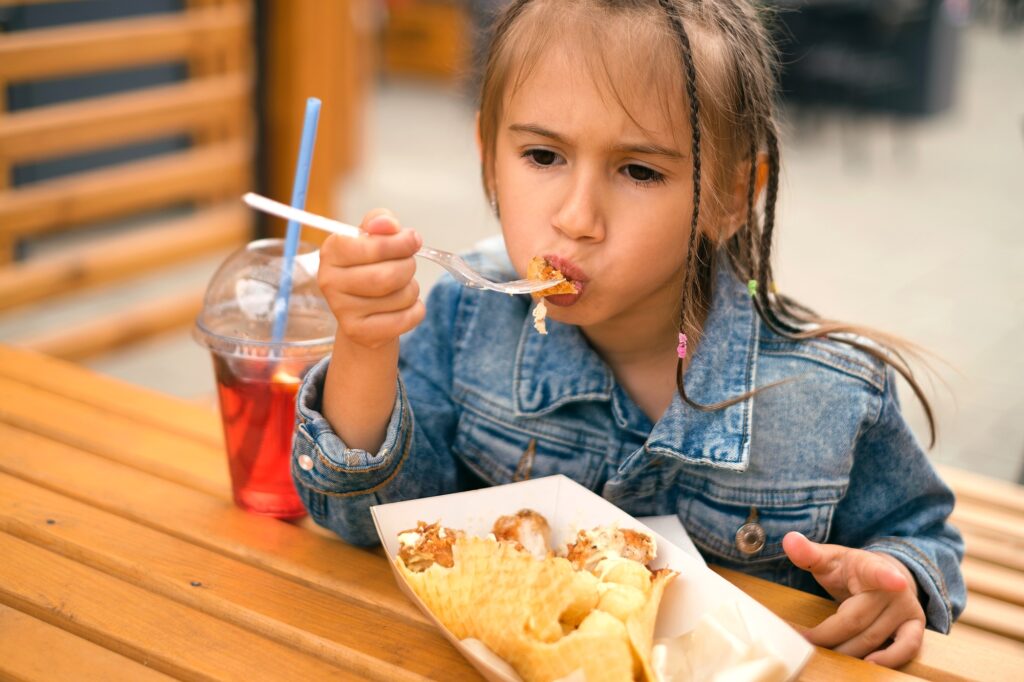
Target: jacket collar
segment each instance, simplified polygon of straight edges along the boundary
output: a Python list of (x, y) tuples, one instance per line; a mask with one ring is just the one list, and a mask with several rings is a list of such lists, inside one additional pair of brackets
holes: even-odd
[[(578, 328), (548, 320), (548, 336), (538, 335), (532, 328), (532, 316), (526, 315), (518, 344), (513, 387), (516, 413), (522, 416), (541, 416), (574, 401), (611, 400), (616, 383), (610, 369), (590, 346)], [(686, 375), (687, 395), (692, 401), (706, 405), (724, 401), (754, 389), (759, 325), (745, 285), (735, 277), (722, 254), (718, 255), (712, 302), (700, 344), (696, 348)], [(750, 398), (722, 410), (703, 412), (687, 405), (676, 395), (667, 411), (653, 427), (646, 444), (646, 450), (686, 461), (745, 471), (748, 463), (753, 402)]]

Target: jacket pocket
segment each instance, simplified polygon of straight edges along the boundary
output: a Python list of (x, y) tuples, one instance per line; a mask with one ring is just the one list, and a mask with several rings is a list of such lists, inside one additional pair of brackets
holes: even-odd
[[(777, 501), (780, 495), (767, 493), (761, 501), (751, 499), (752, 504), (725, 502), (708, 495), (682, 492), (678, 500), (679, 513), (684, 525), (694, 542), (710, 562), (741, 567), (755, 567), (785, 559), (781, 541), (788, 532), (797, 531), (816, 542), (825, 542), (828, 537), (835, 506), (833, 502), (804, 502), (789, 504)], [(738, 537), (741, 527), (745, 532)], [(767, 504), (759, 502), (770, 500)]]
[(478, 414), (467, 410), (460, 418), (452, 448), (454, 453), (464, 465), (489, 486), (559, 474), (563, 474), (590, 488), (594, 486), (600, 473), (600, 457), (581, 442), (572, 442), (546, 428), (543, 420), (532, 420), (525, 424), (511, 422)]

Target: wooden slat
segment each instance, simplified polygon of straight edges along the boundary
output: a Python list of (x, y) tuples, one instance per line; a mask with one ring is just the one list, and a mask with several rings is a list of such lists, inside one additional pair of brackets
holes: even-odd
[[(138, 661), (145, 661), (155, 669), (173, 676), (189, 679), (242, 679), (258, 669), (265, 679), (366, 679), (323, 661), (250, 632), (7, 535), (0, 533), (0, 555), (6, 558), (0, 565), (0, 602)], [(162, 614), (160, 619), (153, 618), (154, 613)]]
[(248, 35), (250, 13), (245, 5), (231, 5), (171, 14), (151, 15), (144, 17), (23, 31), (5, 35), (0, 42), (0, 80), (14, 82), (54, 77), (62, 77), (102, 70), (122, 68), (186, 59), (217, 44), (242, 47)]
[(945, 482), (954, 490), (958, 500), (970, 501), (979, 505), (994, 507), (1010, 512), (1024, 514), (1024, 487), (1010, 482), (978, 474), (954, 467), (937, 467)]
[(1024, 607), (1004, 602), (986, 595), (975, 593), (970, 593), (965, 609), (960, 618), (962, 623), (995, 633), (1024, 643)]
[(1021, 516), (1013, 512), (991, 507), (966, 500), (959, 500), (955, 506), (950, 518), (953, 524), (960, 528), (965, 535), (988, 537), (998, 540), (1009, 546), (1024, 548), (1024, 524)]
[(0, 7), (9, 6), (30, 5), (53, 4), (57, 2), (81, 2), (86, 0), (0, 0)]
[[(188, 402), (109, 376), (93, 372), (83, 371), (78, 367), (48, 356), (0, 343), (0, 375), (28, 389), (39, 389), (56, 397), (70, 399), (68, 405), (78, 404), (94, 416), (97, 409), (112, 417), (123, 417), (128, 423), (159, 428), (166, 434), (179, 436), (223, 453), (223, 435), (215, 398), (211, 409), (201, 409)], [(220, 477), (213, 482), (219, 488), (227, 479)], [(128, 401), (123, 398), (126, 393), (132, 397)]]
[[(5, 415), (9, 404), (0, 388), (0, 414), (4, 415), (0, 428), (0, 471), (172, 536), (327, 592), (353, 598), (404, 619), (426, 623), (428, 619), (395, 587), (393, 575), (378, 553), (348, 545), (335, 538), (313, 533), (304, 528), (247, 513), (232, 506), (227, 481), (217, 495), (178, 483), (174, 479), (196, 480), (200, 472), (187, 470), (190, 452), (183, 452), (180, 461), (168, 460), (167, 467), (182, 467), (172, 479), (150, 474), (127, 466), (86, 449), (55, 440), (74, 441), (75, 436), (50, 432), (47, 437), (8, 425), (13, 421)], [(67, 415), (59, 406), (50, 413), (51, 420), (61, 420)], [(100, 429), (119, 429), (121, 424), (103, 421)], [(125, 440), (141, 434), (124, 432)], [(134, 446), (140, 453), (147, 447), (144, 443)], [(148, 435), (149, 443), (158, 440), (155, 435)], [(120, 457), (120, 452), (110, 452), (110, 458)]]
[(146, 300), (103, 317), (17, 341), (21, 345), (38, 352), (65, 360), (78, 361), (97, 356), (154, 336), (190, 325), (201, 310), (205, 286), (188, 291), (171, 293), (155, 300)]
[(0, 236), (23, 236), (65, 229), (76, 224), (122, 217), (137, 212), (188, 201), (220, 199), (242, 192), (248, 183), (251, 152), (247, 144), (238, 142), (202, 147), (70, 176), (0, 193)]
[[(330, 595), (150, 529), (0, 473), (0, 527), (9, 534), (183, 604), (368, 677), (392, 679), (476, 679), (470, 667), (433, 627), (416, 621), (400, 621), (404, 627), (395, 628), (395, 617), (341, 595)], [(374, 632), (374, 637), (351, 637), (357, 631)]]
[[(1011, 648), (1002, 647), (983, 661), (977, 661), (977, 652), (972, 641), (947, 637), (931, 631), (926, 631), (922, 652), (914, 661), (901, 668), (902, 672), (932, 680), (956, 681), (963, 680), (990, 680), (994, 682), (1013, 678), (1024, 662), (1016, 656)], [(806, 629), (816, 625), (836, 611), (836, 602), (807, 594), (798, 607), (794, 609), (792, 595), (785, 587), (747, 575), (712, 565), (712, 570), (722, 575), (739, 588), (775, 612), (787, 614), (786, 619), (798, 629)]]
[(18, 680), (22, 682), (88, 682), (170, 682), (172, 678), (49, 624), (6, 606), (0, 605), (0, 679)]
[(70, 247), (51, 256), (46, 256), (15, 264), (0, 270), (0, 311), (65, 293), (119, 281), (216, 252), (245, 243), (251, 234), (251, 213), (238, 202), (231, 203), (203, 210), (184, 218), (179, 218), (105, 239), (97, 239), (78, 247)]
[[(967, 556), (971, 557), (1024, 573), (1024, 548), (1012, 546), (1004, 540), (965, 532), (964, 536)], [(962, 531), (967, 529), (961, 528)]]
[(951, 639), (968, 643), (973, 646), (997, 651), (1004, 655), (1018, 658), (1024, 666), (1024, 643), (999, 636), (987, 631), (959, 622), (952, 627), (950, 634)]
[(198, 441), (189, 436), (125, 416), (110, 414), (104, 409), (79, 401), (54, 395), (47, 391), (0, 377), (0, 418), (3, 422), (63, 443), (80, 451), (92, 452), (123, 465), (208, 493), (226, 502), (230, 501), (229, 477), (223, 447)]
[(0, 116), (0, 155), (9, 162), (35, 161), (100, 148), (114, 144), (126, 144), (157, 137), (196, 132), (217, 125), (228, 128), (228, 119), (246, 119), (250, 106), (251, 87), (248, 78), (240, 73), (186, 81), (179, 84), (144, 89), (128, 93), (45, 107), (24, 110)]
[[(397, 617), (419, 620), (425, 619), (394, 586), (394, 579), (379, 553), (371, 553), (337, 542), (331, 542), (304, 529), (211, 504), (208, 496), (115, 464), (97, 457), (0, 424), (0, 440), (7, 446), (0, 450), (0, 470), (67, 496), (201, 546), (207, 546), (217, 552), (332, 593), (376, 605)], [(800, 680), (830, 682), (845, 674), (844, 679), (903, 680), (907, 676), (846, 658), (829, 651), (818, 650)], [(31, 463), (28, 452), (39, 459), (38, 465)]]
[(971, 593), (978, 593), (1020, 606), (1024, 606), (1024, 573), (1016, 571), (975, 559), (969, 556), (963, 560), (962, 569), (968, 589)]

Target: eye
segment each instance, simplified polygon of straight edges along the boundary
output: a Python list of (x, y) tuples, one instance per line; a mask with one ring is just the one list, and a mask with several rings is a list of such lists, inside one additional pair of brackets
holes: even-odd
[(639, 185), (651, 185), (660, 183), (665, 181), (665, 176), (657, 171), (648, 167), (637, 164), (628, 164), (622, 170), (628, 178)]
[(560, 157), (556, 152), (545, 149), (529, 149), (523, 153), (523, 157), (528, 159), (535, 165), (542, 167), (547, 167), (555, 165), (558, 161)]

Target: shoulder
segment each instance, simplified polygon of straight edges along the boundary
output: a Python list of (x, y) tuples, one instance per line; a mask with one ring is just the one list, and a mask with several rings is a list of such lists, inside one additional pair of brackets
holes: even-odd
[(851, 380), (877, 395), (886, 392), (888, 368), (887, 364), (864, 349), (871, 348), (884, 354), (890, 352), (868, 337), (852, 334), (845, 334), (836, 338), (815, 338), (795, 340), (776, 334), (762, 320), (757, 354), (767, 363), (779, 363), (800, 369), (803, 373), (819, 374), (839, 380)]

